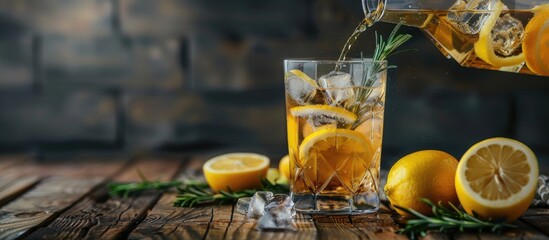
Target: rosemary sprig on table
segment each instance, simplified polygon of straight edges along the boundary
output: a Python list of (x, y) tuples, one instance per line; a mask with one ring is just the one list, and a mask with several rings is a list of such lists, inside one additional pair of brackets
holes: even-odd
[(262, 187), (258, 190), (254, 189), (248, 189), (240, 191), (221, 191), (218, 193), (214, 193), (208, 188), (203, 188), (195, 186), (187, 186), (178, 188), (178, 194), (174, 202), (174, 206), (187, 207), (191, 207), (198, 204), (204, 204), (217, 203), (222, 204), (232, 202), (236, 202), (239, 198), (244, 197), (250, 197), (254, 195), (256, 191), (270, 191), (274, 193), (289, 193), (289, 189), (287, 185), (275, 183), (271, 183), (268, 179), (262, 179), (261, 182)]
[(429, 200), (424, 198), (420, 200), (431, 207), (434, 215), (435, 216), (430, 217), (422, 214), (412, 209), (397, 206), (393, 206), (410, 214), (417, 219), (413, 219), (407, 220), (405, 227), (399, 230), (399, 233), (407, 235), (412, 239), (416, 239), (421, 236), (425, 236), (428, 230), (433, 230), (441, 232), (453, 232), (457, 231), (461, 232), (468, 231), (479, 231), (477, 232), (488, 231), (498, 233), (507, 228), (516, 228), (516, 226), (502, 222), (496, 222), (491, 220), (485, 221), (470, 215), (459, 209), (451, 203), (449, 203), (451, 209), (444, 207), (441, 203), (435, 204)]
[(181, 180), (161, 182), (163, 181), (148, 181), (138, 169), (138, 173), (142, 181), (135, 183), (111, 183), (106, 186), (109, 188), (109, 194), (113, 196), (121, 196), (125, 198), (132, 194), (142, 192), (148, 190), (158, 190), (165, 191), (176, 186), (177, 190), (177, 195), (174, 201), (174, 206), (187, 207), (203, 204), (217, 203), (222, 204), (231, 202), (235, 202), (242, 197), (251, 197), (258, 191), (270, 191), (274, 193), (289, 193), (289, 188), (287, 184), (272, 183), (266, 179), (261, 180), (261, 189), (248, 189), (240, 191), (221, 191), (218, 193), (214, 193), (209, 187), (207, 183), (201, 181), (193, 180), (179, 181)]
[(141, 182), (131, 183), (117, 183), (113, 182), (108, 184), (107, 187), (111, 196), (122, 196), (126, 198), (131, 194), (148, 190), (166, 190), (175, 187), (183, 185), (181, 184), (190, 185), (204, 185), (205, 183), (197, 181), (190, 180), (184, 182), (180, 180), (168, 181), (164, 182), (156, 180), (152, 181), (148, 180), (138, 168), (136, 173), (140, 176)]

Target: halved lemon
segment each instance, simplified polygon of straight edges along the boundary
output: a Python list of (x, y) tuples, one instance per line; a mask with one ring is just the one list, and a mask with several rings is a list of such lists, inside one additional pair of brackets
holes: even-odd
[(373, 154), (369, 141), (360, 133), (349, 129), (324, 128), (311, 134), (304, 139), (299, 149), (299, 159), (298, 163), (303, 170), (305, 177), (314, 184), (316, 188), (327, 185), (332, 178), (336, 175), (342, 185), (351, 191), (356, 188), (363, 179), (363, 177), (369, 169)]
[(353, 113), (345, 109), (338, 107), (327, 105), (308, 105), (306, 106), (300, 106), (291, 108), (290, 111), (291, 114), (296, 117), (311, 118), (324, 116), (338, 120), (338, 122), (342, 122), (346, 124), (350, 124), (357, 120), (357, 116)]
[(534, 15), (525, 28), (525, 38), (522, 44), (522, 50), (525, 56), (526, 63), (529, 69), (533, 72), (541, 75), (545, 75), (549, 76), (549, 4), (544, 4), (538, 6), (533, 9)]
[(486, 20), (479, 33), (479, 37), (478, 41), (474, 45), (474, 49), (476, 54), (479, 58), (492, 65), (492, 66), (501, 67), (517, 65), (524, 61), (524, 52), (517, 55), (505, 57), (501, 57), (495, 54), (495, 51), (492, 44), (492, 37), (491, 32), (495, 25), (501, 13), (504, 8), (504, 4), (498, 1), (494, 7), (494, 10)]
[(207, 161), (203, 166), (204, 175), (210, 187), (214, 192), (218, 192), (220, 190), (227, 190), (238, 191), (246, 189), (258, 189), (261, 185), (260, 180), (266, 177), (270, 162), (269, 158), (263, 155), (252, 153), (228, 153), (213, 158)]
[(456, 190), (460, 201), (464, 209), (470, 214), (475, 214), (483, 218), (498, 220), (513, 221), (519, 217), (526, 211), (534, 196), (539, 172), (537, 159), (532, 150), (522, 143), (512, 139), (498, 137), (485, 140), (474, 145), (464, 154), (459, 163), (456, 174)]

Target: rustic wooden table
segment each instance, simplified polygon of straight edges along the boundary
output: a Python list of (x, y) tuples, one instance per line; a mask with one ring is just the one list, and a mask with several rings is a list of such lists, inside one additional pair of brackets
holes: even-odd
[[(128, 239), (288, 239), (407, 239), (393, 232), (398, 229), (398, 215), (386, 208), (382, 208), (378, 213), (353, 216), (326, 216), (298, 214), (295, 220), (299, 230), (282, 232), (259, 231), (254, 228), (255, 222), (237, 213), (232, 205), (217, 205), (188, 208), (172, 207), (172, 201), (175, 197), (175, 193), (147, 192), (129, 198), (109, 197), (105, 183), (112, 181), (123, 182), (140, 181), (135, 169), (139, 169), (147, 176), (161, 180), (192, 178), (201, 178), (201, 166), (205, 158), (182, 156), (145, 156), (130, 158), (80, 157), (63, 160), (38, 160), (28, 156), (0, 156), (0, 239)], [(527, 213), (514, 223), (520, 228), (497, 235), (486, 233), (465, 233), (450, 235), (430, 233), (427, 238), (439, 239), (549, 239), (549, 209), (529, 209)]]

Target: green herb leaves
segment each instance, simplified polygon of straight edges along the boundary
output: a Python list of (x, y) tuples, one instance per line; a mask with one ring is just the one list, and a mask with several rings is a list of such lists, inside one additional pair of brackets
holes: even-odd
[(498, 222), (490, 220), (486, 221), (477, 218), (466, 213), (450, 203), (451, 209), (444, 207), (441, 203), (435, 204), (429, 200), (424, 198), (420, 200), (431, 207), (434, 215), (433, 217), (426, 216), (412, 209), (395, 206), (393, 206), (408, 213), (416, 217), (416, 219), (407, 220), (405, 227), (399, 230), (399, 233), (406, 234), (412, 239), (416, 239), (421, 236), (425, 236), (428, 230), (432, 230), (442, 232), (453, 232), (458, 231), (463, 232), (468, 230), (482, 232), (482, 231), (499, 232), (504, 229), (509, 228), (516, 228), (516, 226), (502, 222)]
[(274, 193), (289, 193), (289, 186), (285, 184), (272, 183), (266, 179), (261, 180), (261, 189), (248, 189), (235, 192), (230, 190), (228, 191), (221, 191), (218, 193), (214, 193), (205, 182), (193, 180), (179, 181), (169, 181), (165, 182), (159, 181), (149, 181), (138, 171), (142, 181), (137, 183), (111, 183), (106, 186), (109, 188), (109, 194), (113, 196), (118, 196), (127, 197), (131, 194), (138, 193), (148, 190), (159, 190), (164, 191), (174, 187), (177, 187), (177, 195), (174, 201), (174, 206), (187, 207), (191, 207), (196, 205), (218, 203), (218, 204), (233, 203), (242, 197), (251, 197), (258, 191), (270, 191)]

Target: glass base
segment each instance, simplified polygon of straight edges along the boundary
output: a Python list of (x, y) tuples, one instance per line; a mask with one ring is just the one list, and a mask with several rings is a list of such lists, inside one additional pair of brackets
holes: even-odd
[(333, 215), (356, 214), (363, 214), (376, 212), (380, 206), (380, 202), (378, 194), (372, 193), (367, 193), (355, 194), (351, 196), (347, 195), (331, 195), (301, 194), (293, 193), (292, 198), (296, 212), (311, 214)]

